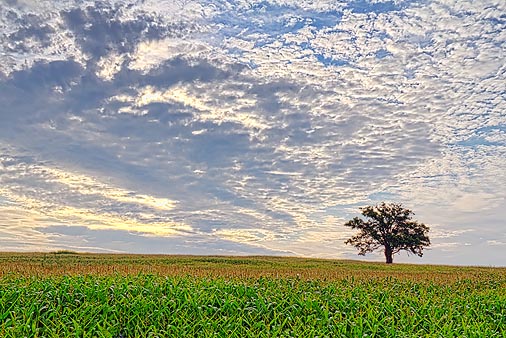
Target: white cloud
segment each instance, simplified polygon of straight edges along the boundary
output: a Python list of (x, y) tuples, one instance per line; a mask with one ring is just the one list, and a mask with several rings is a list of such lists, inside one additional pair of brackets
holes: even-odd
[[(49, 218), (54, 222), (75, 225), (85, 225), (92, 229), (104, 229), (125, 230), (162, 236), (168, 236), (177, 234), (181, 232), (191, 232), (192, 228), (185, 224), (172, 221), (166, 214), (175, 208), (177, 202), (166, 198), (162, 198), (114, 187), (89, 176), (63, 170), (42, 164), (33, 164), (21, 162), (16, 158), (3, 155), (1, 159), (4, 164), (0, 177), (4, 183), (0, 189), (0, 194), (11, 202), (7, 207), (9, 213), (16, 212), (20, 214), (31, 214), (32, 221), (27, 223), (38, 226), (38, 219)], [(117, 209), (120, 205), (124, 205), (121, 211)]]
[(101, 77), (110, 82), (114, 77), (121, 69), (122, 65), (126, 58), (127, 57), (123, 54), (111, 53), (113, 54), (101, 58), (97, 63), (98, 71), (97, 76)]
[(213, 53), (212, 47), (198, 40), (193, 40), (177, 38), (166, 38), (166, 39), (150, 41), (141, 41), (137, 47), (128, 68), (135, 70), (140, 70), (146, 74), (148, 72), (152, 69), (157, 67), (163, 62), (177, 57), (181, 57), (189, 59), (196, 58), (201, 58), (210, 54)]
[[(471, 240), (462, 230), (475, 229), (482, 218), (487, 220), (485, 235), (490, 244), (498, 237), (505, 189), (505, 117), (503, 47), (506, 37), (501, 15), (506, 11), (502, 2), (430, 1), (424, 6), (403, 1), (364, 8), (350, 3), (311, 1), (228, 2), (212, 3), (194, 1), (168, 2), (145, 1), (125, 9), (117, 19), (124, 23), (138, 20), (141, 11), (155, 11), (160, 28), (152, 39), (142, 35), (128, 50), (117, 46), (96, 58), (77, 44), (77, 36), (63, 28), (50, 35), (54, 44), (43, 48), (27, 40), (35, 58), (69, 60), (74, 48), (80, 64), (89, 68), (49, 102), (42, 100), (13, 105), (24, 109), (22, 114), (5, 114), (19, 129), (0, 127), (0, 139), (39, 158), (48, 158), (55, 166), (25, 164), (17, 167), (0, 166), (0, 172), (11, 181), (1, 193), (19, 204), (29, 201), (46, 215), (65, 223), (84, 223), (92, 229), (110, 229), (125, 220), (123, 230), (146, 227), (145, 232), (156, 234), (156, 227), (165, 222), (170, 225), (164, 231), (190, 232), (210, 241), (217, 239), (303, 255), (344, 256), (352, 253), (343, 243), (341, 206), (367, 204), (384, 195), (406, 202), (430, 224), (435, 224), (434, 239), (452, 237), (451, 243), (436, 242), (434, 252), (449, 247), (456, 251)], [(5, 75), (22, 68), (23, 54), (3, 56)], [(53, 26), (65, 25), (56, 14), (48, 22)], [(12, 105), (9, 97), (0, 97), (1, 101)], [(88, 71), (100, 77), (95, 83)]]

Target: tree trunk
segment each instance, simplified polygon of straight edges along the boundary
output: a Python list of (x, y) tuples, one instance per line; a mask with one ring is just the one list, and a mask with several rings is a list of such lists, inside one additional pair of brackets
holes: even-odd
[(385, 246), (385, 251), (384, 251), (387, 265), (388, 264), (392, 264), (393, 262), (393, 255), (392, 250), (389, 246)]

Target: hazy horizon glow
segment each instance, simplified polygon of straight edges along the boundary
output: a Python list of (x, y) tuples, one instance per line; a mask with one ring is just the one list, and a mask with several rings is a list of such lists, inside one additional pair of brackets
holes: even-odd
[[(408, 0), (306, 1), (277, 0), (257, 1), (53, 0), (7, 0), (0, 8), (0, 251), (38, 251), (69, 250), (99, 252), (250, 255), (291, 255), (328, 258), (364, 259), (343, 242), (353, 233), (342, 224), (359, 213), (359, 207), (384, 201), (398, 202), (415, 211), (415, 218), (429, 226), (432, 245), (422, 258), (398, 254), (394, 262), (506, 266), (506, 5), (504, 1)], [(364, 257), (371, 260), (383, 260), (381, 252)]]

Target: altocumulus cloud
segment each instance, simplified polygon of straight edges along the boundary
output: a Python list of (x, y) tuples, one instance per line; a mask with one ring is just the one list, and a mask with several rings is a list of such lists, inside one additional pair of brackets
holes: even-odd
[(506, 6), (502, 1), (320, 1), (69, 1), (13, 1), (0, 8), (0, 243), (5, 250), (51, 250), (58, 248), (93, 251), (177, 253), (276, 254), (354, 258), (356, 253), (342, 243), (351, 234), (340, 226), (346, 219), (356, 215), (358, 207), (384, 200), (398, 201), (415, 210), (417, 217), (432, 227), (433, 248), (427, 252), (425, 262), (437, 263), (503, 265), (500, 255), (506, 253), (504, 221), (506, 206), (506, 149), (505, 84)]

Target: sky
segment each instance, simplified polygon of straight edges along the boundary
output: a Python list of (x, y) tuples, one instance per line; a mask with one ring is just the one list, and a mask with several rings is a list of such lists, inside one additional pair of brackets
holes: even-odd
[(414, 218), (430, 227), (431, 245), (421, 257), (399, 253), (393, 261), (422, 264), (506, 266), (506, 3), (502, 0), (355, 0), (251, 0), (169, 0), (0, 0), (0, 251), (56, 251), (237, 255), (276, 255), (384, 261), (381, 252), (358, 257), (356, 249), (343, 243), (355, 232), (342, 224), (360, 214), (359, 207), (394, 201), (414, 211)]

